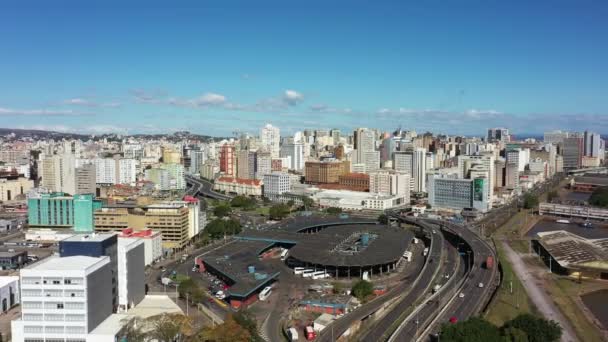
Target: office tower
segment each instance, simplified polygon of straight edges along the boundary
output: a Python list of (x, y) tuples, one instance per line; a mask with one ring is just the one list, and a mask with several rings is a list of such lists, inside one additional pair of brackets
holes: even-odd
[(400, 171), (408, 174), (413, 175), (413, 152), (409, 151), (398, 151), (393, 154), (393, 167), (396, 171)]
[(93, 164), (95, 168), (96, 183), (101, 184), (131, 184), (136, 182), (137, 178), (137, 171), (139, 163), (137, 160), (121, 158), (116, 156), (111, 158), (80, 159), (76, 161), (76, 166), (81, 167), (89, 164)]
[(339, 183), (339, 176), (343, 175), (349, 172), (350, 168), (350, 161), (311, 161), (305, 163), (305, 179), (306, 183), (314, 184), (325, 183)]
[(186, 184), (184, 170), (184, 166), (181, 164), (177, 164), (173, 163), (169, 164), (164, 163), (159, 166), (163, 169), (167, 171), (169, 176), (170, 182), (170, 190), (182, 190), (186, 188)]
[(431, 152), (426, 152), (426, 171), (434, 169), (436, 167), (435, 162), (435, 155)]
[(391, 171), (378, 171), (369, 173), (369, 192), (380, 195), (407, 195), (409, 199), (410, 189), (410, 176), (406, 173)]
[(270, 153), (266, 152), (259, 152), (255, 154), (256, 159), (255, 164), (256, 164), (255, 173), (255, 178), (261, 180), (264, 178), (264, 175), (272, 172), (272, 157)]
[(73, 155), (69, 154), (63, 154), (59, 155), (43, 156), (41, 164), (42, 186), (52, 192), (65, 192), (71, 194), (75, 194), (75, 159)]
[(505, 187), (509, 189), (515, 189), (519, 187), (519, 172), (518, 165), (516, 164), (508, 163), (508, 161), (505, 167)]
[(255, 166), (256, 160), (255, 151), (242, 150), (237, 152), (237, 178), (246, 179), (251, 179), (255, 178)]
[(145, 259), (144, 240), (136, 238), (118, 238), (117, 243), (117, 263), (118, 295), (118, 312), (124, 312), (140, 303), (145, 298)]
[(152, 168), (150, 169), (146, 169), (144, 175), (144, 179), (154, 184), (156, 189), (162, 191), (167, 191), (171, 190), (171, 178), (168, 170), (161, 168)]
[(567, 132), (565, 132), (558, 130), (554, 130), (556, 131), (545, 132), (543, 141), (546, 143), (550, 143), (555, 144), (562, 143), (564, 139), (569, 137), (571, 133)]
[(604, 152), (604, 142), (601, 138), (599, 134), (591, 132), (585, 131), (584, 134), (584, 155), (590, 157), (599, 157), (603, 160)]
[(487, 200), (487, 194), (489, 185), (486, 178), (465, 179), (455, 178), (452, 176), (444, 174), (433, 174), (429, 176), (429, 203), (432, 207), (458, 210), (474, 208), (482, 212), (489, 210), (489, 203)]
[(516, 164), (518, 165), (518, 171), (523, 172), (526, 166), (529, 162), (530, 156), (530, 149), (521, 149), (510, 149), (505, 152), (506, 156), (507, 163)]
[(487, 141), (490, 142), (509, 142), (510, 140), (509, 130), (505, 128), (489, 128), (487, 134)]
[(413, 156), (413, 167), (414, 189), (415, 192), (426, 192), (426, 150), (423, 148), (415, 148)]
[(142, 145), (140, 144), (123, 144), (122, 147), (124, 158), (140, 160), (144, 157), (144, 149)]
[(497, 159), (499, 160), (495, 160), (494, 165), (494, 187), (496, 188), (500, 188), (504, 186), (505, 186), (504, 179), (505, 181), (505, 174), (504, 176), (506, 163), (504, 159)]
[(163, 147), (162, 152), (162, 159), (163, 163), (177, 163), (177, 164), (181, 163), (181, 152), (170, 147)]
[(383, 140), (380, 149), (380, 160), (381, 162), (385, 162), (392, 159), (392, 155), (394, 151), (395, 153), (396, 147), (396, 141), (391, 137), (390, 137)]
[(271, 154), (273, 158), (278, 158), (280, 149), (280, 129), (271, 125), (272, 124), (268, 124), (260, 129), (260, 139), (261, 145), (265, 147)]
[(52, 256), (20, 271), (21, 285), (21, 319), (11, 321), (13, 342), (37, 341), (85, 341), (87, 335), (113, 313), (113, 291), (111, 262), (109, 257), (100, 257), (78, 256), (62, 257)]
[(229, 144), (225, 144), (220, 147), (220, 172), (222, 172), (228, 176), (236, 176), (236, 154), (234, 146)]
[(200, 172), (201, 167), (206, 160), (206, 158), (205, 151), (201, 150), (192, 150), (191, 149), (190, 154), (191, 161), (189, 170), (190, 174), (196, 174)]
[(54, 193), (50, 194), (38, 194), (34, 197), (28, 198), (28, 221), (30, 227), (45, 228), (72, 228), (77, 232), (89, 232), (93, 231), (93, 213), (102, 206), (101, 201), (95, 200), (93, 194), (82, 194), (71, 196), (66, 196), (62, 193)]
[(577, 137), (570, 137), (563, 139), (562, 155), (563, 157), (563, 169), (576, 169), (581, 167), (582, 158), (584, 153), (583, 138)]
[(75, 178), (76, 194), (96, 194), (96, 172), (94, 164), (87, 164), (76, 168), (75, 171)]
[[(379, 160), (380, 158), (379, 153), (377, 159), (375, 154), (370, 152), (375, 152), (375, 136), (373, 131), (366, 128), (359, 128), (354, 131), (354, 162), (366, 164), (366, 170), (374, 170), (379, 168)], [(378, 166), (376, 168), (376, 161)], [(370, 160), (366, 159), (370, 157)]]
[(114, 311), (118, 306), (118, 259), (117, 234), (100, 234), (94, 233), (86, 235), (79, 234), (63, 240), (59, 241), (59, 254), (61, 258), (79, 256), (84, 256), (97, 258), (105, 256), (110, 257), (111, 279), (112, 307)]
[(273, 173), (268, 173), (263, 176), (263, 182), (264, 184), (263, 189), (263, 193), (265, 197), (269, 198), (274, 195), (279, 195), (284, 193), (290, 191), (291, 187), (289, 174), (281, 172), (271, 172)]
[(329, 133), (333, 140), (333, 145), (336, 146), (340, 143), (341, 135), (341, 131), (338, 129), (331, 129)]
[(164, 249), (173, 249), (177, 250), (185, 247), (189, 240), (189, 232), (190, 212), (188, 207), (178, 203), (161, 203), (152, 205), (146, 207), (145, 216), (146, 227), (149, 227), (158, 230), (162, 233)]
[(380, 152), (378, 151), (368, 151), (364, 153), (365, 167), (365, 172), (367, 173), (375, 171), (379, 169), (380, 167)]
[(280, 153), (280, 157), (283, 158), (290, 157), (290, 164), (286, 166), (291, 170), (300, 171), (304, 170), (304, 144), (298, 141), (294, 137), (294, 142), (285, 143), (281, 146)]
[[(483, 170), (487, 171), (488, 183), (488, 197), (487, 201), (491, 204), (493, 201), (495, 182), (495, 174), (494, 167), (495, 157), (492, 152), (483, 152), (479, 155), (462, 155), (458, 156), (458, 166), (459, 178), (470, 178), (470, 170), (474, 168), (479, 171)], [(525, 152), (524, 151), (520, 160), (525, 163)], [(519, 164), (516, 164), (519, 168)]]

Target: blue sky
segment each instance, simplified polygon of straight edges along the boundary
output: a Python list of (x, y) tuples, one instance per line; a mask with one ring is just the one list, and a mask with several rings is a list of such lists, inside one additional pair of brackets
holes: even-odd
[(255, 132), (268, 121), (288, 132), (306, 128), (333, 128), (376, 127), (387, 131), (398, 127), (455, 134), (482, 134), (488, 126), (507, 126), (516, 134), (538, 133), (548, 129), (591, 129), (608, 134), (608, 2), (602, 1), (268, 1), (180, 1), (180, 5), (164, 2), (1, 1), (0, 11), (0, 127), (52, 129), (85, 132), (158, 133), (184, 129), (209, 135), (229, 135), (236, 130)]

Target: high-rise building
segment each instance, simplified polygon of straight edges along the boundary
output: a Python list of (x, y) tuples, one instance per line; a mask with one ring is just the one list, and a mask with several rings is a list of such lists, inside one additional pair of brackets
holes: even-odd
[(443, 174), (433, 174), (429, 176), (429, 203), (432, 207), (453, 209), (458, 210), (474, 208), (482, 212), (489, 210), (489, 204), (487, 200), (487, 193), (489, 185), (486, 178), (462, 179)]
[(156, 189), (162, 191), (167, 191), (171, 190), (171, 178), (167, 169), (159, 168), (155, 168), (145, 169), (144, 179), (153, 183)]
[(354, 131), (354, 154), (353, 159), (354, 163), (362, 163), (366, 165), (366, 172), (377, 170), (380, 166), (380, 154), (372, 153), (375, 152), (375, 136), (374, 131), (366, 128), (359, 128)]
[(75, 159), (73, 154), (66, 154), (43, 156), (41, 164), (42, 186), (52, 192), (63, 192), (71, 194), (75, 194)]
[(241, 150), (237, 152), (237, 178), (244, 179), (254, 179), (255, 177), (256, 152), (247, 150)]
[(413, 152), (409, 151), (398, 151), (393, 154), (393, 168), (397, 171), (403, 172), (408, 174), (413, 175)]
[(62, 193), (52, 193), (50, 194), (38, 194), (34, 197), (28, 198), (28, 221), (30, 227), (43, 228), (72, 228), (77, 232), (92, 232), (94, 228), (93, 223), (93, 214), (95, 210), (101, 208), (102, 204), (101, 201), (95, 200), (93, 194), (82, 194), (71, 196), (66, 196)]
[(563, 159), (563, 169), (577, 169), (581, 167), (582, 159), (584, 153), (584, 149), (583, 138), (579, 137), (570, 137), (563, 139), (562, 153)]
[(118, 302), (118, 312), (124, 312), (140, 303), (145, 298), (145, 249), (143, 240), (136, 238), (118, 238), (117, 245), (118, 250), (117, 255)]
[(558, 130), (555, 131), (545, 132), (543, 141), (546, 143), (558, 144), (563, 142), (564, 139), (569, 137), (571, 133)]
[(487, 134), (487, 141), (490, 142), (503, 142), (505, 143), (510, 141), (510, 137), (509, 130), (505, 128), (489, 128)]
[(350, 171), (350, 161), (311, 161), (305, 163), (305, 179), (306, 183), (314, 184), (325, 183), (339, 183), (339, 176), (346, 174)]
[(407, 195), (409, 200), (410, 188), (410, 177), (408, 174), (394, 171), (378, 171), (369, 173), (369, 185), (370, 193), (381, 195)]
[(260, 139), (261, 145), (265, 147), (271, 154), (273, 158), (278, 158), (280, 149), (280, 129), (271, 125), (272, 124), (267, 124), (260, 129)]
[(94, 164), (87, 164), (76, 168), (75, 171), (75, 177), (76, 187), (75, 194), (96, 194), (96, 172)]
[(392, 159), (392, 154), (395, 152), (396, 148), (396, 142), (392, 137), (388, 137), (383, 140), (380, 149), (380, 158), (381, 162), (385, 162)]
[(268, 198), (272, 197), (274, 195), (280, 195), (286, 192), (290, 191), (291, 187), (289, 174), (281, 172), (272, 172), (264, 175), (263, 180), (263, 195)]
[(604, 152), (604, 142), (599, 134), (587, 131), (584, 131), (584, 155), (590, 157), (598, 157), (603, 158)]
[(181, 163), (181, 152), (170, 147), (163, 147), (162, 154), (162, 159), (163, 163), (177, 163), (177, 164)]
[(290, 157), (290, 164), (286, 166), (292, 170), (298, 171), (302, 171), (304, 168), (304, 144), (295, 140), (294, 142), (289, 142), (282, 145), (280, 149), (280, 158)]
[(205, 151), (201, 150), (192, 150), (191, 149), (190, 154), (191, 161), (189, 170), (190, 174), (195, 174), (199, 173), (202, 166), (205, 162), (206, 160), (206, 156)]
[(52, 256), (20, 271), (21, 285), (21, 319), (11, 321), (12, 341), (16, 342), (35, 341), (85, 341), (87, 335), (113, 313), (112, 273), (110, 257), (96, 257), (80, 256), (62, 257)]
[(228, 176), (237, 176), (236, 169), (236, 156), (235, 147), (230, 144), (225, 144), (220, 147), (220, 172), (222, 172)]
[(414, 187), (414, 191), (419, 192), (426, 192), (426, 150), (423, 148), (415, 148), (413, 156), (413, 171)]
[(255, 178), (261, 180), (265, 177), (263, 176), (272, 172), (272, 157), (270, 153), (266, 152), (259, 152), (255, 154), (256, 160)]
[(166, 170), (168, 174), (170, 184), (169, 188), (172, 190), (182, 190), (186, 188), (186, 184), (184, 170), (184, 166), (181, 164), (170, 163), (172, 164), (161, 163), (160, 168)]

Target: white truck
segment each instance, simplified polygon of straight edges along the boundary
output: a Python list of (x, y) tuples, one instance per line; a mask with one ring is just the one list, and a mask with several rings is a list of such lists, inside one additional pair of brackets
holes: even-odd
[(414, 237), (412, 241), (414, 244), (418, 244), (419, 243), (419, 239), (418, 239)]
[(292, 327), (288, 329), (289, 340), (292, 341), (298, 341), (298, 333), (296, 329)]
[(433, 287), (433, 293), (436, 293), (441, 287), (441, 285), (437, 284)]
[(427, 257), (426, 256), (428, 255), (429, 249), (428, 247), (425, 247), (423, 251), (423, 256)]
[(403, 255), (403, 256), (406, 260), (406, 261), (410, 262), (412, 261), (412, 257), (413, 255), (411, 251), (406, 251)]

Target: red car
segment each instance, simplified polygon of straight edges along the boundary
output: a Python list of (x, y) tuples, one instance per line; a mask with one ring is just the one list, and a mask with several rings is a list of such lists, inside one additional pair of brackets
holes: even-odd
[(459, 321), (458, 320), (457, 317), (454, 316), (450, 318), (449, 321), (450, 323), (455, 324)]

